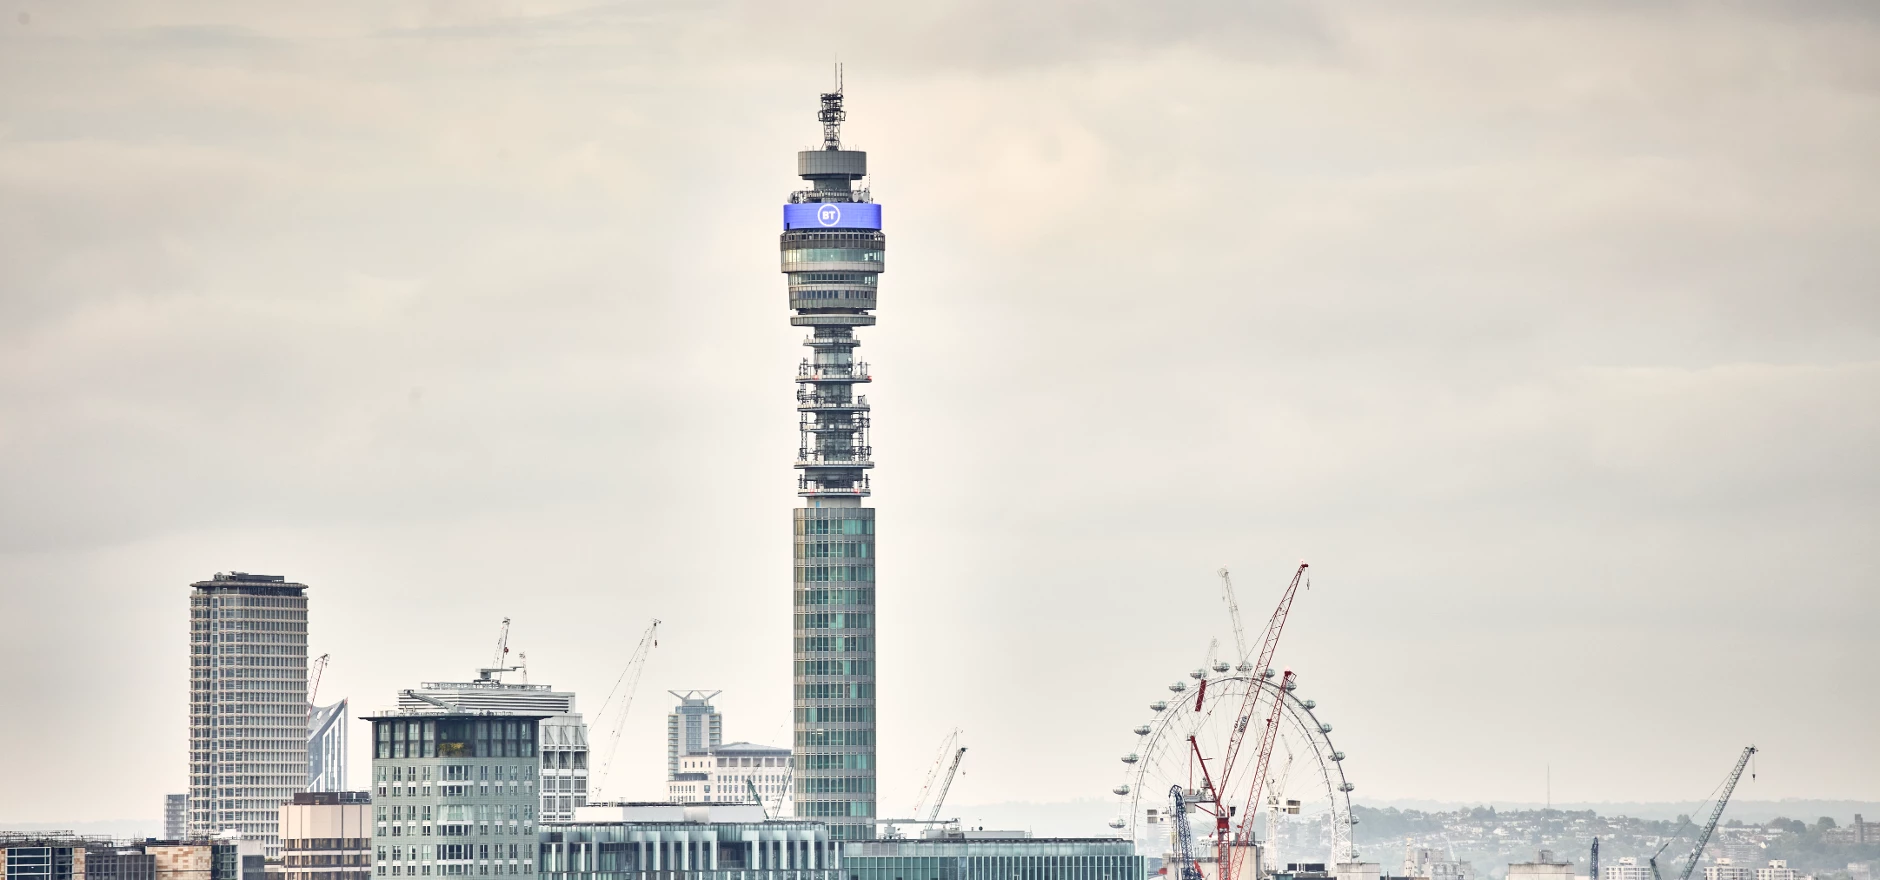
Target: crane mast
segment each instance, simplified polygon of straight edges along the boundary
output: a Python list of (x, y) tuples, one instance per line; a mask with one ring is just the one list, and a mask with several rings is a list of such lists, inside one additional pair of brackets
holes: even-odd
[(1228, 609), (1236, 644), (1236, 665), (1239, 672), (1251, 671), (1248, 661), (1248, 649), (1240, 612), (1229, 571), (1226, 567), (1221, 567), (1217, 573), (1222, 583), (1223, 597)]
[(605, 784), (612, 759), (619, 746), (621, 733), (643, 671), (651, 650), (657, 646), (657, 629), (662, 621), (653, 619), (636, 646), (626, 665), (596, 716), (596, 723), (612, 704), (616, 693), (623, 693), (624, 700), (613, 721), (608, 752), (598, 774), (591, 783), (597, 796), (601, 787)]
[(307, 701), (310, 706), (315, 704), (317, 692), (324, 670), (329, 662), (330, 654), (322, 654), (311, 663), (310, 680), (308, 686), (308, 692)]
[(1758, 750), (1753, 744), (1745, 748), (1728, 777), (1708, 819), (1707, 823), (1702, 829), (1687, 863), (1680, 875), (1679, 880), (1690, 880), (1708, 841), (1713, 834), (1732, 794), (1734, 789), (1752, 757)]
[(936, 822), (967, 748), (961, 745), (955, 753), (927, 818), (929, 823)]
[(1187, 822), (1185, 794), (1181, 786), (1177, 784), (1170, 789), (1174, 804), (1174, 821), (1176, 828), (1179, 854), (1181, 861), (1180, 880), (1202, 880), (1202, 875), (1193, 853), (1193, 833)]
[[(1244, 701), (1234, 723), (1221, 761), (1215, 807), (1217, 862), (1220, 880), (1232, 880), (1232, 839), (1228, 831), (1232, 807), (1218, 800), (1229, 788), (1229, 778), (1235, 767), (1235, 760), (1262, 689), (1260, 682), (1272, 674), (1270, 667), (1293, 601), (1309, 566), (1301, 561), (1266, 627), (1257, 661), (1248, 672), (1255, 678), (1248, 686)], [(1274, 696), (1272, 714), (1263, 732), (1255, 778), (1248, 805), (1250, 814), (1258, 811), (1259, 791), (1271, 753), (1273, 737), (1281, 709), (1285, 684), (1292, 679), (1289, 671)], [(1242, 819), (1242, 829), (1249, 828), (1248, 819)]]

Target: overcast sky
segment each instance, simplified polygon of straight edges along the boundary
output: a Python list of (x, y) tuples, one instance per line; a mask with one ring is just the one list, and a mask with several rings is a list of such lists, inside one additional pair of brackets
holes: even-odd
[(1750, 797), (1880, 797), (1880, 596), (1880, 20), (1869, 3), (736, 3), (135, 3), (13, 0), (0, 25), (0, 820), (151, 818), (186, 779), (188, 583), (228, 569), (281, 574), (310, 585), (313, 652), (334, 656), (319, 693), (370, 710), (416, 682), (471, 676), (508, 615), (535, 680), (573, 689), (592, 714), (650, 618), (665, 620), (604, 794), (663, 797), (665, 690), (719, 688), (729, 739), (788, 743), (794, 366), (802, 355), (775, 257), (779, 215), (834, 59), (847, 64), (850, 145), (868, 150), (891, 244), (877, 326), (860, 333), (875, 377), (883, 811), (910, 806), (940, 738), (959, 725), (970, 748), (958, 803), (1107, 797), (1149, 703), (1228, 632), (1213, 570), (1233, 567), (1249, 618), (1264, 618), (1297, 559), (1314, 566), (1279, 655), (1334, 724), (1358, 798), (1541, 801), (1548, 769), (1555, 801), (1702, 799), (1747, 742), (1763, 748)]

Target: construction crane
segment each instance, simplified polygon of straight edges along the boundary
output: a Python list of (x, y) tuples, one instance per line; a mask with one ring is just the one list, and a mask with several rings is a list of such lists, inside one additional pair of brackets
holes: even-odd
[(1713, 808), (1706, 824), (1701, 831), (1687, 863), (1680, 875), (1679, 880), (1690, 880), (1708, 841), (1713, 834), (1732, 794), (1734, 789), (1752, 757), (1758, 750), (1753, 744), (1745, 748), (1726, 780)]
[(772, 813), (764, 798), (759, 793), (752, 777), (746, 776), (745, 780), (748, 792), (752, 798), (760, 807), (763, 811), (766, 820), (776, 818)]
[(1180, 862), (1180, 880), (1202, 880), (1202, 874), (1193, 852), (1193, 835), (1187, 821), (1186, 801), (1182, 786), (1176, 784), (1171, 787), (1170, 792), (1173, 799), (1173, 819), (1176, 829)]
[(1236, 662), (1237, 670), (1243, 673), (1253, 671), (1248, 661), (1248, 650), (1237, 599), (1233, 587), (1229, 571), (1226, 567), (1221, 567), (1217, 573), (1222, 583), (1223, 597), (1228, 609), (1236, 644)]
[(967, 748), (961, 745), (955, 753), (927, 818), (929, 823), (937, 821), (938, 817), (960, 765)]
[(315, 704), (317, 692), (324, 670), (329, 662), (330, 654), (322, 654), (312, 662), (310, 670), (307, 701), (310, 706)]
[[(1219, 880), (1232, 880), (1233, 858), (1229, 849), (1235, 842), (1229, 831), (1230, 818), (1235, 812), (1234, 808), (1221, 800), (1230, 790), (1231, 776), (1236, 767), (1236, 758), (1263, 688), (1259, 682), (1273, 675), (1271, 664), (1294, 598), (1308, 568), (1308, 563), (1301, 561), (1266, 628), (1257, 660), (1249, 671), (1255, 678), (1249, 685), (1219, 765), (1220, 775), (1214, 809)], [(1284, 692), (1291, 686), (1292, 676), (1288, 671), (1274, 694), (1271, 714), (1262, 734), (1247, 801), (1248, 809), (1240, 821), (1241, 836), (1250, 836), (1251, 825), (1260, 803), (1260, 793), (1277, 730)]]
[(511, 621), (509, 617), (502, 618), (495, 654), (491, 666), (479, 670), (479, 681), (500, 682), (501, 673), (518, 670), (523, 667), (505, 665), (509, 650), (508, 643)]
[(607, 774), (619, 745), (621, 733), (645, 666), (651, 650), (657, 646), (657, 629), (661, 621), (654, 618), (643, 634), (596, 716), (596, 725), (612, 705), (616, 695), (625, 695), (622, 704), (614, 716), (608, 751), (599, 772), (591, 782), (595, 796), (599, 794), (607, 779)]
[[(933, 788), (948, 760), (958, 746), (958, 741), (962, 731), (958, 728), (954, 728), (946, 736), (936, 754), (936, 758), (924, 782), (917, 801), (909, 815), (917, 817), (925, 815), (927, 811), (928, 798)], [(937, 802), (934, 810), (938, 810)]]

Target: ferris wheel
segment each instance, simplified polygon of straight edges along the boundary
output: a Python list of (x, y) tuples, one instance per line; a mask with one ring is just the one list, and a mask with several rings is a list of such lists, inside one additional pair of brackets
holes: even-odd
[[(1318, 719), (1315, 701), (1296, 696), (1297, 677), (1275, 675), (1271, 668), (1256, 676), (1245, 661), (1236, 667), (1217, 661), (1168, 686), (1169, 697), (1147, 703), (1153, 718), (1134, 729), (1136, 748), (1122, 757), (1127, 778), (1112, 790), (1118, 797), (1118, 815), (1109, 825), (1146, 855), (1174, 852), (1177, 829), (1171, 787), (1193, 792), (1204, 787), (1200, 758), (1222, 754), (1236, 727), (1263, 723), (1278, 702), (1275, 759), (1260, 798), (1258, 821), (1238, 818), (1244, 827), (1258, 830), (1266, 874), (1286, 862), (1324, 861), (1327, 865), (1356, 861), (1349, 794), (1355, 788), (1343, 775), (1344, 754), (1331, 741), (1332, 726)], [(1181, 816), (1197, 841), (1215, 830), (1193, 821), (1199, 816)], [(1229, 802), (1252, 793), (1226, 792)]]

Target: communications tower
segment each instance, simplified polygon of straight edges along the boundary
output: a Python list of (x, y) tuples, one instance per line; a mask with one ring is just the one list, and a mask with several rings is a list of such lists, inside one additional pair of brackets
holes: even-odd
[(875, 510), (862, 505), (870, 493), (869, 403), (857, 388), (870, 381), (868, 366), (856, 356), (855, 328), (875, 325), (877, 281), (884, 268), (880, 208), (857, 183), (867, 175), (865, 151), (842, 149), (843, 96), (839, 69), (835, 91), (820, 95), (821, 148), (798, 152), (798, 174), (809, 186), (792, 194), (784, 209), (780, 267), (787, 277), (792, 326), (809, 328), (804, 344), (810, 351), (796, 371), (800, 440), (796, 464), (801, 506), (793, 511), (794, 681), (794, 814), (827, 822), (835, 839), (872, 839), (876, 814), (875, 633)]

